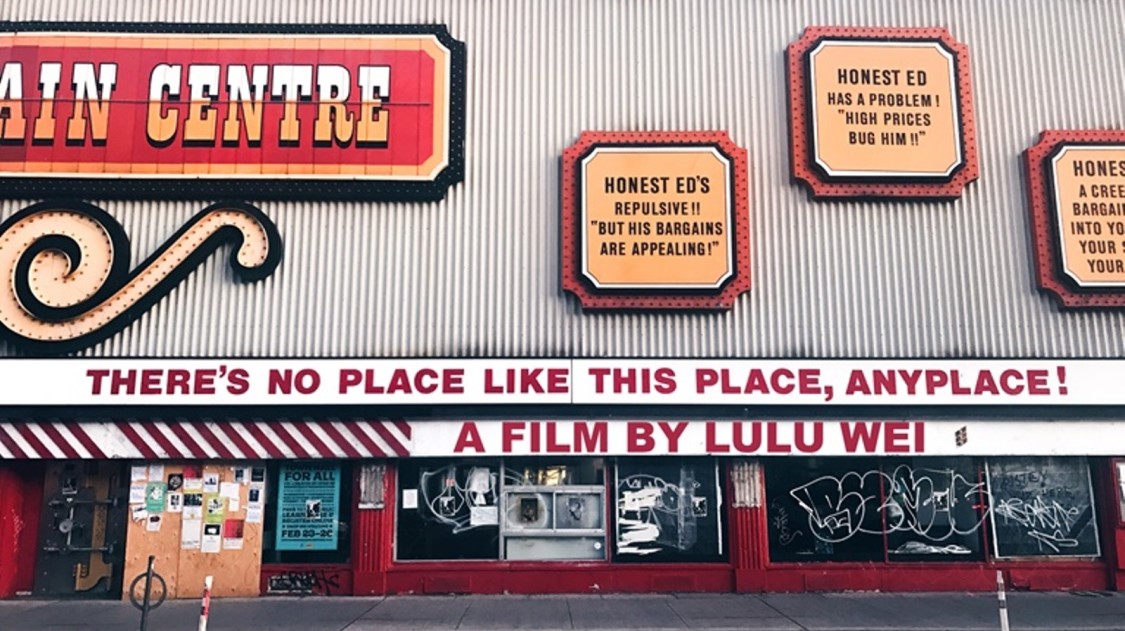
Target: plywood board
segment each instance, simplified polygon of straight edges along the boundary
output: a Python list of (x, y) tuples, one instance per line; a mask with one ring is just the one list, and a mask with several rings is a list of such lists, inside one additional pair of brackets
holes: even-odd
[[(126, 545), (125, 588), (127, 588), (135, 576), (144, 572), (149, 554), (156, 556), (156, 570), (166, 581), (170, 598), (196, 598), (201, 597), (205, 576), (213, 576), (212, 595), (216, 597), (247, 597), (259, 595), (263, 524), (245, 524), (249, 484), (248, 476), (238, 485), (239, 511), (229, 511), (229, 500), (223, 502), (226, 509), (222, 520), (243, 520), (243, 540), (241, 549), (229, 549), (221, 545), (219, 553), (206, 553), (201, 550), (184, 550), (181, 545), (182, 513), (162, 512), (161, 529), (157, 532), (148, 531), (145, 520), (130, 519)], [(204, 474), (217, 473), (221, 483), (235, 483), (235, 466), (229, 463), (203, 463)], [(166, 484), (168, 475), (183, 473), (183, 463), (165, 463), (162, 482)], [(237, 468), (248, 468), (261, 463), (239, 462)], [(220, 524), (220, 534), (222, 538), (224, 524)]]

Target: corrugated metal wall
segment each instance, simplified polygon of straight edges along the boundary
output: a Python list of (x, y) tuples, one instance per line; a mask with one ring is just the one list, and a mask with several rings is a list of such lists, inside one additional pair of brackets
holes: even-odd
[[(236, 22), (444, 23), (469, 50), (467, 177), (441, 204), (261, 203), (286, 239), (286, 257), (273, 277), (258, 285), (234, 284), (224, 258), (214, 257), (136, 324), (90, 351), (92, 355), (406, 356), (956, 356), (1125, 356), (1125, 312), (1061, 312), (1035, 288), (1020, 155), (1043, 129), (1119, 127), (1125, 122), (1125, 92), (1118, 81), (1125, 63), (1125, 3), (1118, 0), (454, 0), (36, 0), (0, 0), (2, 19)], [(753, 290), (725, 314), (585, 315), (559, 285), (558, 156), (584, 130), (690, 130), (723, 129), (750, 152)], [(958, 201), (945, 203), (883, 202), (815, 203), (789, 179), (784, 49), (808, 25), (944, 26), (970, 47), (983, 175)], [(204, 204), (93, 201), (120, 219), (133, 240), (134, 261), (144, 258)], [(0, 215), (8, 216), (29, 202), (0, 202)]]

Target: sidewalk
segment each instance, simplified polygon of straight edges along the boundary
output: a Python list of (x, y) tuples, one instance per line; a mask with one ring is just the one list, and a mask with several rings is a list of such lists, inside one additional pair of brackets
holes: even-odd
[[(999, 629), (996, 599), (992, 594), (894, 594), (850, 593), (842, 594), (532, 596), (448, 596), (368, 598), (274, 598), (214, 600), (208, 631), (421, 631), (670, 629), (842, 631), (846, 630), (931, 631), (950, 629), (992, 631)], [(1125, 631), (1125, 594), (1089, 593), (1009, 593), (1011, 631)], [(0, 600), (0, 631), (124, 631), (138, 629), (139, 612), (125, 602)], [(150, 615), (148, 631), (196, 631), (200, 605), (194, 601), (170, 601)]]

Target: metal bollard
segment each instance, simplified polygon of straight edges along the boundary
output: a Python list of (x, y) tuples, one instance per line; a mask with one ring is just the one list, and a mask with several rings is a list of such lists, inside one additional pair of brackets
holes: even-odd
[(150, 555), (148, 559), (147, 568), (145, 575), (145, 582), (144, 593), (141, 610), (141, 615), (139, 631), (147, 631), (147, 617), (151, 606), (150, 602), (154, 568), (155, 556)]
[(996, 574), (997, 582), (997, 590), (999, 605), (1000, 631), (1010, 631), (1004, 581), (1003, 576), (1001, 571), (997, 570)]
[(213, 583), (213, 576), (205, 576), (201, 613), (198, 626), (198, 631), (206, 631), (207, 627), (209, 612), (211, 597), (211, 591)]
[[(140, 631), (146, 631), (148, 613), (162, 605), (167, 596), (167, 585), (163, 577), (154, 571), (155, 556), (149, 556), (146, 572), (136, 576), (128, 588), (128, 597), (131, 604), (141, 611)], [(152, 593), (154, 584), (159, 584), (159, 592), (156, 601), (152, 602)], [(144, 583), (143, 594), (138, 596), (137, 591), (142, 579)]]

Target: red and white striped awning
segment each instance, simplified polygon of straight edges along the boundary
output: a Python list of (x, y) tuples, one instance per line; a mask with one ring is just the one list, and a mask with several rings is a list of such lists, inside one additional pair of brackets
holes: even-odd
[(413, 442), (410, 423), (400, 420), (332, 419), (326, 420), (164, 420), (88, 421), (0, 421), (0, 459), (112, 459), (181, 460), (204, 459), (212, 460), (397, 458), (410, 456)]

